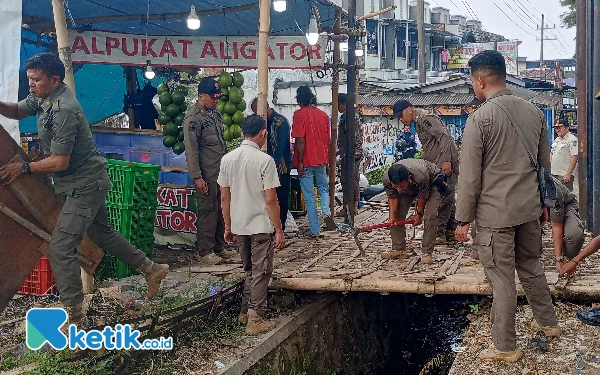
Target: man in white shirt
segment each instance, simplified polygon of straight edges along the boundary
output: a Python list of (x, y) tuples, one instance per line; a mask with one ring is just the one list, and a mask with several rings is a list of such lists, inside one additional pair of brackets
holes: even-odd
[(285, 240), (280, 217), (280, 210), (276, 189), (280, 185), (276, 165), (272, 157), (261, 151), (267, 139), (267, 123), (261, 116), (253, 115), (245, 119), (242, 126), (245, 141), (239, 147), (222, 157), (218, 181), (221, 191), (222, 210), (225, 226), (224, 240), (231, 244), (236, 236), (246, 275), (241, 312), (238, 320), (246, 326), (245, 333), (256, 334), (269, 331), (275, 328), (275, 322), (264, 318), (267, 306), (267, 287), (273, 271), (274, 247), (283, 248)]
[(551, 173), (553, 176), (561, 181), (572, 191), (574, 179), (573, 172), (577, 164), (578, 158), (578, 142), (577, 137), (572, 134), (569, 130), (569, 124), (567, 119), (559, 119), (554, 126), (558, 136), (554, 141), (551, 148)]

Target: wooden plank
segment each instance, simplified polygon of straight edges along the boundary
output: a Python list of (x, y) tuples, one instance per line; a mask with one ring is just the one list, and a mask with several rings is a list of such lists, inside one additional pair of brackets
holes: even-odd
[(326, 251), (320, 254), (311, 260), (307, 263), (301, 266), (298, 270), (285, 273), (278, 277), (283, 278), (292, 277), (306, 271), (309, 268), (313, 266), (321, 259), (332, 252), (336, 249), (342, 245), (338, 243), (332, 246)]
[(445, 277), (445, 274), (447, 270), (451, 267), (453, 263), (453, 259), (447, 259), (439, 269), (435, 272), (435, 276), (438, 277)]
[(412, 257), (409, 262), (403, 270), (404, 272), (408, 272), (412, 270), (414, 267), (419, 261), (420, 257), (416, 255)]
[(221, 265), (207, 266), (200, 267), (196, 266), (194, 267), (190, 267), (190, 272), (193, 273), (215, 273), (215, 272), (219, 273), (230, 272), (236, 269), (241, 268), (242, 268), (242, 264), (225, 264)]
[(447, 270), (446, 275), (452, 275), (457, 272), (458, 268), (463, 257), (465, 252), (465, 250), (463, 250), (459, 252), (459, 253), (451, 267)]

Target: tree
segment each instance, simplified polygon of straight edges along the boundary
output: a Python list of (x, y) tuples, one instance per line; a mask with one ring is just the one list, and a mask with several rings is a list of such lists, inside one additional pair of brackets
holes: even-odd
[(571, 28), (576, 26), (576, 0), (560, 0), (560, 5), (569, 9), (560, 16), (561, 22), (563, 27), (567, 28)]

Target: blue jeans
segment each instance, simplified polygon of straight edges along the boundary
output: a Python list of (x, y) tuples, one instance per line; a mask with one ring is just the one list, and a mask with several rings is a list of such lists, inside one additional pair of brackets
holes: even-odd
[(304, 198), (308, 216), (310, 230), (313, 235), (318, 235), (321, 230), (321, 225), (317, 211), (314, 193), (314, 177), (316, 177), (317, 186), (321, 207), (322, 214), (325, 215), (331, 216), (331, 213), (329, 203), (329, 194), (328, 177), (326, 169), (326, 166), (317, 166), (313, 167), (305, 167), (304, 170), (305, 176), (299, 178), (302, 192)]

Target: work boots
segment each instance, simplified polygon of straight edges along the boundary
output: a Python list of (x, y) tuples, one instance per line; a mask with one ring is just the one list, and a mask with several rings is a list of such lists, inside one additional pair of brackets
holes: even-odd
[(248, 313), (240, 313), (238, 317), (238, 322), (242, 324), (247, 324), (248, 322)]
[(335, 214), (335, 217), (339, 217), (344, 218), (347, 216), (347, 210), (345, 205), (344, 207)]
[(561, 328), (557, 325), (558, 326), (543, 326), (539, 325), (535, 320), (532, 325), (532, 328), (537, 331), (542, 331), (546, 337), (556, 337), (561, 336), (562, 332)]
[(433, 264), (433, 259), (432, 254), (422, 253), (421, 258), (421, 263), (427, 265)]
[(382, 260), (383, 259), (390, 259), (388, 260), (397, 259), (406, 259), (410, 257), (409, 253), (407, 251), (403, 250), (393, 250), (391, 251), (385, 251), (381, 253)]
[(63, 309), (64, 308), (68, 315), (68, 320), (66, 324), (62, 326), (61, 330), (64, 334), (68, 334), (69, 326), (72, 324), (76, 325), (78, 329), (83, 329), (88, 324), (87, 315), (88, 304), (85, 300), (73, 306), (69, 306), (63, 305)]
[(336, 229), (336, 224), (332, 217), (328, 215), (322, 215), (322, 219), (326, 226), (325, 231), (335, 231)]
[(166, 264), (159, 264), (155, 263), (151, 260), (146, 257), (144, 261), (138, 270), (138, 271), (143, 274), (147, 283), (148, 290), (146, 294), (147, 298), (151, 298), (156, 295), (159, 290), (162, 280), (165, 278), (169, 271), (169, 266)]
[(506, 352), (498, 350), (493, 346), (488, 349), (481, 351), (478, 357), (483, 360), (490, 360), (510, 362), (515, 362), (523, 357), (523, 352), (519, 349), (512, 351), (508, 351)]
[(272, 320), (267, 320), (260, 316), (255, 310), (249, 309), (247, 314), (248, 320), (245, 330), (245, 334), (258, 334), (267, 332), (274, 329), (276, 326), (276, 322)]

